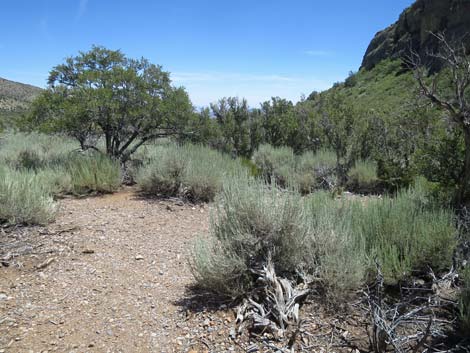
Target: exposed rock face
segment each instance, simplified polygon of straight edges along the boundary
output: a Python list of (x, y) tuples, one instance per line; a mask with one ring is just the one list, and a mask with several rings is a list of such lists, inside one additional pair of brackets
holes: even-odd
[(361, 67), (368, 70), (372, 68), (379, 62), (384, 59), (389, 58), (395, 59), (403, 56), (409, 54), (411, 48), (418, 53), (424, 58), (427, 50), (436, 50), (436, 38), (430, 33), (444, 32), (449, 40), (464, 40), (465, 44), (470, 48), (470, 0), (417, 0), (414, 4), (404, 11), (400, 16), (397, 22), (384, 30), (377, 33), (369, 45), (363, 60)]

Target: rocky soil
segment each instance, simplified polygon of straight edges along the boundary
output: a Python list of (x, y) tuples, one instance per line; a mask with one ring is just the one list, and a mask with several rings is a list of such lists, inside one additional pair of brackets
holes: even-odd
[[(189, 263), (192, 243), (196, 237), (207, 233), (209, 221), (209, 205), (186, 205), (179, 201), (142, 200), (130, 188), (113, 195), (80, 199), (65, 199), (60, 201), (60, 210), (56, 222), (46, 227), (32, 227), (8, 228), (1, 230), (0, 243), (0, 353), (15, 352), (269, 352), (284, 344), (266, 334), (257, 337), (246, 335), (235, 337), (234, 330), (235, 312), (230, 302), (225, 303), (195, 289)], [(364, 318), (352, 317), (346, 320), (329, 315), (311, 303), (303, 313), (305, 319), (297, 337), (297, 351), (321, 352), (356, 351), (349, 339), (355, 330), (359, 336), (364, 336), (360, 323)], [(338, 346), (338, 337), (349, 340), (348, 348)]]

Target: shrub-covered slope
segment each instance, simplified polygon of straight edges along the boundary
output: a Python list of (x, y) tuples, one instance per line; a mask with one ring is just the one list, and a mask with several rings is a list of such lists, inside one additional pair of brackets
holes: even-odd
[(10, 119), (27, 109), (36, 96), (40, 93), (41, 89), (37, 87), (12, 81), (0, 77), (0, 123)]

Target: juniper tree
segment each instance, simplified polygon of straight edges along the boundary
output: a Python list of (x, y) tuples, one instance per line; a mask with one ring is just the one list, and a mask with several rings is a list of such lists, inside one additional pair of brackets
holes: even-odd
[(95, 143), (97, 139), (103, 138), (107, 155), (124, 163), (143, 144), (156, 138), (180, 134), (192, 113), (193, 109), (185, 89), (172, 86), (169, 73), (145, 59), (132, 59), (127, 57), (119, 50), (110, 50), (100, 46), (93, 46), (91, 50), (66, 59), (65, 63), (55, 66), (49, 74), (48, 87), (34, 102), (32, 111), (27, 120), (28, 126), (51, 132), (60, 132), (76, 138), (80, 143), (82, 148), (96, 148)]

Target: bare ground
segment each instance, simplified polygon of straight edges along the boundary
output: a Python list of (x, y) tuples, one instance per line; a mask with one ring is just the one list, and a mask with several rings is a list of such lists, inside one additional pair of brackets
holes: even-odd
[[(239, 352), (276, 351), (272, 345), (259, 343), (264, 337), (233, 339), (234, 312), (228, 303), (221, 303), (190, 288), (195, 284), (188, 261), (195, 236), (207, 233), (209, 220), (209, 206), (194, 206), (175, 201), (152, 201), (139, 198), (130, 188), (113, 195), (80, 199), (60, 200), (60, 209), (56, 222), (46, 227), (29, 227), (5, 230), (0, 235), (0, 259), (4, 260), (0, 268), (0, 352)], [(346, 321), (331, 317), (327, 320), (320, 308), (310, 306), (304, 316), (309, 328), (298, 336), (304, 351), (335, 352), (333, 336), (348, 338), (359, 324), (353, 316)], [(324, 343), (318, 343), (318, 337), (324, 337)], [(356, 351), (350, 348), (336, 351)]]

